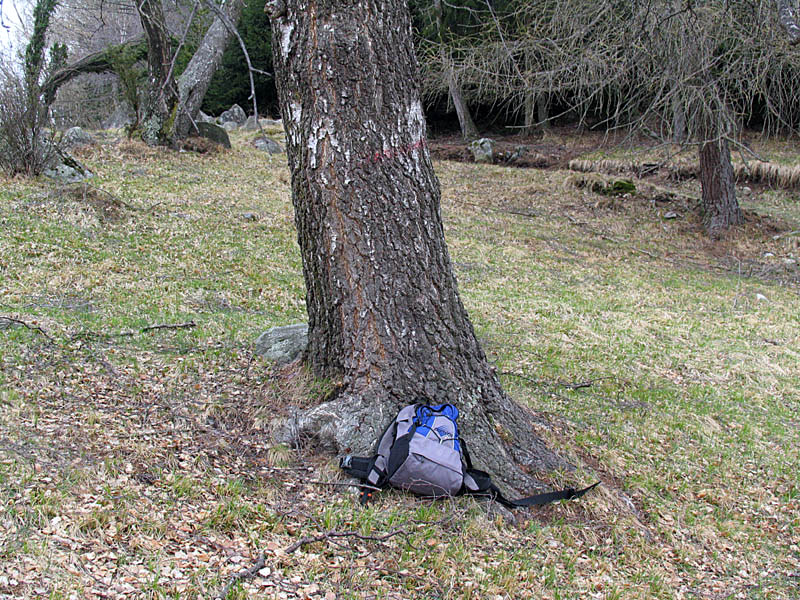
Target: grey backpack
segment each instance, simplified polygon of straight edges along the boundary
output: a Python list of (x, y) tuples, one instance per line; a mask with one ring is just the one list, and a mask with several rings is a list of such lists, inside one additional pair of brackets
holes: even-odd
[(375, 488), (393, 487), (430, 497), (442, 497), (469, 494), (489, 497), (509, 507), (540, 505), (557, 500), (581, 497), (600, 482), (581, 490), (567, 489), (514, 500), (505, 498), (487, 473), (473, 468), (472, 463), (463, 440), (459, 437), (457, 424), (458, 410), (453, 404), (431, 406), (419, 403), (402, 408), (380, 437), (373, 457), (342, 457), (340, 468), (363, 483), (361, 503), (368, 502)]

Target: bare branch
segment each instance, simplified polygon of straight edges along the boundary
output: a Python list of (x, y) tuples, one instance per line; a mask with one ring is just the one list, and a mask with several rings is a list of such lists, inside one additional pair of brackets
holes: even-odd
[(39, 326), (34, 324), (30, 324), (22, 320), (7, 316), (0, 316), (0, 322), (4, 322), (11, 323), (23, 326), (29, 330), (34, 331), (40, 334), (46, 338), (50, 343), (55, 343), (55, 340), (43, 329)]

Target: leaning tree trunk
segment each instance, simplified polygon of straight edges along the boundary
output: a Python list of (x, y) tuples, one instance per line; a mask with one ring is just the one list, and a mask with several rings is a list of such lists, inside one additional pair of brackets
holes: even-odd
[(725, 230), (744, 221), (735, 193), (735, 179), (728, 142), (724, 139), (704, 142), (699, 149), (700, 177), (702, 189), (702, 203), (704, 222), (707, 234), (712, 237), (717, 237)]
[(148, 50), (148, 87), (141, 127), (142, 140), (149, 145), (171, 145), (173, 141), (173, 127), (178, 105), (178, 98), (176, 86), (170, 72), (170, 66), (172, 62), (172, 53), (164, 16), (161, 0), (142, 0), (137, 6), (147, 42)]
[(447, 60), (447, 70), (449, 94), (455, 108), (458, 120), (463, 139), (468, 140), (476, 139), (479, 135), (478, 130), (471, 115), (469, 108), (463, 97), (461, 86), (457, 78), (454, 67), (451, 60), (444, 57), (444, 50), (442, 50), (442, 56), (443, 60)]
[(294, 442), (311, 441), (331, 451), (366, 453), (400, 406), (422, 397), (428, 402), (454, 402), (462, 412), (464, 435), (487, 468), (516, 487), (527, 487), (533, 482), (514, 463), (533, 473), (564, 465), (532, 432), (532, 416), (507, 398), (475, 335), (460, 298), (445, 242), (440, 210), (440, 191), (428, 153), (408, 11), (402, 1), (329, 2), (325, 0), (276, 0), (266, 6), (271, 15), (276, 78), (286, 132), (294, 208), (307, 292), (309, 343), (306, 359), (316, 375), (333, 382), (338, 392), (325, 403), (292, 417), (279, 435)]
[(443, 20), (443, 11), (441, 0), (434, 0), (434, 7), (436, 18), (440, 58), (446, 70), (449, 95), (454, 105), (463, 139), (470, 140), (477, 138), (479, 134), (466, 102), (463, 97), (462, 90), (456, 74), (453, 62), (445, 47), (445, 36)]
[(180, 100), (180, 108), (174, 124), (175, 136), (181, 140), (195, 131), (194, 121), (199, 111), (212, 78), (220, 64), (225, 50), (233, 34), (229, 26), (237, 26), (244, 4), (244, 0), (230, 0), (222, 10), (226, 20), (217, 15), (207, 31), (200, 45), (178, 80), (178, 89)]

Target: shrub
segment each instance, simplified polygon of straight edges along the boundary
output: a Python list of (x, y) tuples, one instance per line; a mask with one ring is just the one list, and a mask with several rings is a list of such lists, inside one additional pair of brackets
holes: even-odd
[(30, 90), (22, 76), (4, 64), (0, 69), (0, 167), (10, 175), (20, 173), (30, 176), (39, 175), (52, 160), (57, 149), (48, 130), (48, 109), (39, 99), (38, 90)]

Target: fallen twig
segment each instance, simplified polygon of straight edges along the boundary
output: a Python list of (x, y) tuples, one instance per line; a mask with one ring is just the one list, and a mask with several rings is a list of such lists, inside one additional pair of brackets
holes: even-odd
[(43, 329), (39, 326), (30, 324), (22, 320), (7, 316), (0, 316), (0, 321), (5, 321), (9, 323), (14, 323), (23, 326), (31, 331), (35, 331), (39, 333), (47, 339), (50, 343), (55, 343), (55, 340)]
[(257, 561), (250, 567), (233, 575), (228, 583), (215, 598), (225, 600), (233, 584), (244, 579), (248, 579), (254, 577), (263, 567), (264, 569), (266, 563), (264, 555), (261, 555)]
[(359, 534), (356, 532), (343, 532), (331, 531), (315, 536), (304, 537), (293, 544), (286, 548), (285, 553), (289, 555), (305, 545), (338, 538), (354, 538), (363, 541), (367, 541), (384, 542), (393, 537), (400, 535), (408, 536), (408, 532), (402, 529), (398, 529), (381, 536), (367, 536)]
[(335, 487), (355, 487), (361, 489), (368, 489), (377, 491), (381, 491), (381, 488), (366, 484), (353, 482), (329, 482), (317, 480), (312, 480), (304, 482), (306, 483), (318, 485), (323, 485)]
[(612, 378), (608, 376), (596, 378), (579, 382), (568, 382), (544, 380), (539, 380), (531, 378), (522, 374), (511, 371), (501, 371), (501, 374), (517, 377), (525, 380), (535, 385), (545, 387), (551, 387), (555, 388), (560, 387), (566, 388), (574, 390), (591, 387), (596, 382)]
[(185, 323), (173, 324), (158, 324), (144, 327), (140, 329), (141, 334), (149, 331), (167, 329), (187, 329), (196, 327), (196, 323), (193, 320)]

